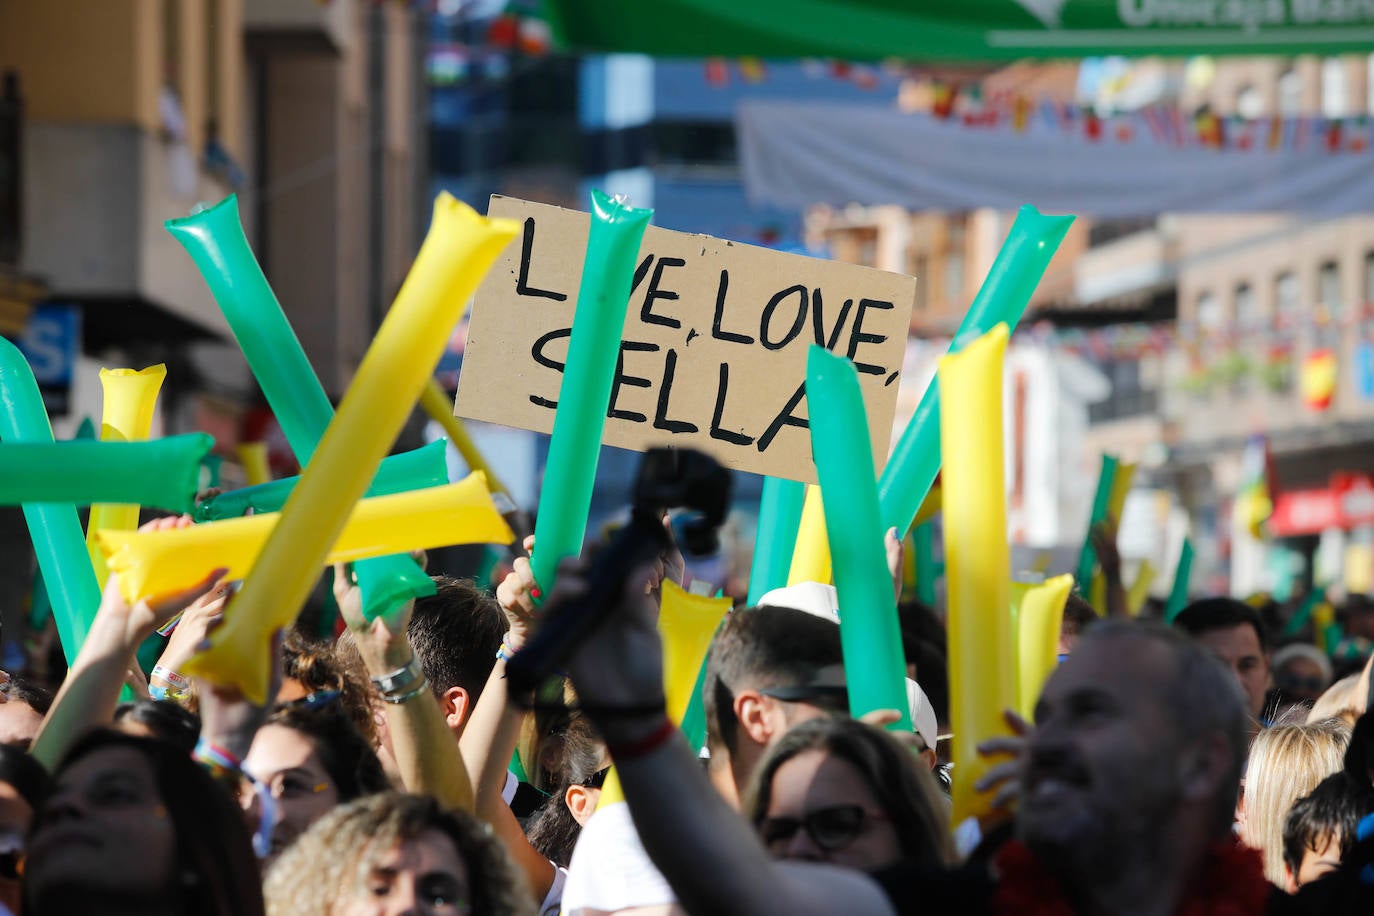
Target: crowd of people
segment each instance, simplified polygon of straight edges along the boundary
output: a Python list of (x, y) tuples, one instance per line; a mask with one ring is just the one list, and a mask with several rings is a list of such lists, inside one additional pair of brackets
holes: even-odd
[[(1111, 596), (1100, 612), (1075, 593), (1065, 611), (1059, 661), (1027, 722), (1008, 710), (1006, 732), (979, 748), (991, 765), (977, 787), (994, 801), (979, 821), (952, 823), (949, 696), (943, 619), (933, 608), (899, 601), (909, 708), (851, 718), (834, 587), (801, 582), (730, 612), (712, 640), (704, 667), (705, 747), (695, 747), (666, 713), (657, 607), (661, 578), (692, 579), (679, 555), (618, 573), (627, 585), (537, 697), (512, 690), (505, 668), (546, 620), (588, 592), (586, 564), (571, 559), (545, 591), (523, 555), (509, 562), (494, 587), (435, 575), (436, 592), (368, 622), (349, 567), (331, 570), (342, 626), (333, 640), (291, 629), (274, 642), (272, 701), (257, 707), (235, 689), (185, 677), (180, 671), (234, 606), (234, 588), (217, 569), (189, 591), (130, 606), (112, 581), (77, 656), (58, 686), (12, 671), (0, 690), (0, 914), (380, 914), (959, 913), (1149, 914), (1361, 912), (1374, 898), (1374, 719), (1368, 718), (1369, 653), (1327, 654), (1279, 608), (1217, 596), (1196, 601), (1170, 621), (1130, 617)], [(146, 677), (135, 656), (147, 639), (176, 622)], [(895, 588), (901, 593), (901, 556), (888, 553)], [(1115, 577), (1110, 546), (1099, 542), (1104, 571)], [(1368, 613), (1364, 599), (1352, 598), (1351, 617)], [(909, 712), (910, 733), (889, 727)]]

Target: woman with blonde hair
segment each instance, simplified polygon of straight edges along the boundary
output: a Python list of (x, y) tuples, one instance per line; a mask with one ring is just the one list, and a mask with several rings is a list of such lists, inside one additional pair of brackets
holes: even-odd
[(1313, 723), (1277, 726), (1261, 731), (1252, 745), (1244, 782), (1239, 817), (1240, 836), (1244, 844), (1262, 852), (1266, 879), (1283, 889), (1287, 886), (1284, 859), (1283, 835), (1286, 818), (1296, 801), (1310, 793), (1323, 779), (1342, 769), (1351, 731), (1344, 721), (1332, 718)]
[(522, 877), (488, 827), (462, 811), (444, 811), (433, 798), (399, 793), (371, 795), (334, 810), (316, 823), (280, 857), (267, 876), (264, 888), (268, 916), (358, 916), (380, 912), (498, 916), (527, 916), (536, 910)]

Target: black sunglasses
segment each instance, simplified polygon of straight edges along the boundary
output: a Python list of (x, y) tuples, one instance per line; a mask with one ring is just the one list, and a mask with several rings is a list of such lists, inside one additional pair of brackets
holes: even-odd
[(765, 818), (760, 825), (760, 834), (766, 846), (777, 853), (779, 847), (791, 841), (798, 831), (804, 829), (815, 844), (823, 850), (834, 851), (842, 849), (852, 844), (862, 831), (866, 821), (887, 819), (884, 814), (867, 811), (859, 805), (841, 805), (812, 811), (802, 818)]
[(603, 787), (610, 769), (610, 766), (598, 771), (580, 783), (583, 787), (595, 788), (599, 789)]
[(798, 685), (789, 687), (774, 687), (758, 690), (761, 695), (785, 702), (803, 702), (823, 708), (843, 711), (848, 709), (848, 692), (846, 686)]
[(1276, 680), (1277, 686), (1282, 690), (1289, 692), (1319, 693), (1325, 688), (1325, 681), (1319, 677), (1305, 677), (1289, 675), (1280, 675)]

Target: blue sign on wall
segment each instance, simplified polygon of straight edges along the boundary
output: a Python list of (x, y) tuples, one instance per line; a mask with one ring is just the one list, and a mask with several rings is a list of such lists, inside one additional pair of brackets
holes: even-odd
[(81, 310), (77, 305), (49, 303), (37, 306), (31, 314), (24, 332), (17, 343), (30, 364), (50, 415), (61, 416), (67, 412), (75, 366), (81, 350)]

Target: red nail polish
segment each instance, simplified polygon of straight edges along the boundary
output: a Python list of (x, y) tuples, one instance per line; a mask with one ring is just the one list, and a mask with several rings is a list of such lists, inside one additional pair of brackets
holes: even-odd
[(536, 586), (536, 587), (531, 588), (530, 593), (532, 597), (537, 598), (542, 597), (542, 590)]

